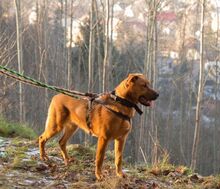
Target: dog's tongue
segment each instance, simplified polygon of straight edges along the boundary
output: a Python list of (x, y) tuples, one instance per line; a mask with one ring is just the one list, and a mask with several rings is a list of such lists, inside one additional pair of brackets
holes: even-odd
[(154, 108), (155, 105), (154, 101), (149, 101), (149, 107)]
[(141, 104), (145, 106), (153, 108), (155, 105), (154, 101), (152, 100), (147, 100), (143, 97), (139, 97), (141, 98), (139, 99)]

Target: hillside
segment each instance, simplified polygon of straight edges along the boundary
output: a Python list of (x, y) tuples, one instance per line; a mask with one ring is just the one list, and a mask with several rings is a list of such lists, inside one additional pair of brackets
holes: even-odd
[(39, 160), (39, 153), (36, 141), (31, 140), (18, 137), (14, 138), (6, 138), (0, 137), (0, 188), (54, 188), (58, 189), (69, 188), (102, 188), (106, 189), (111, 188), (124, 188), (128, 189), (141, 188), (143, 189), (148, 188), (179, 188), (220, 188), (220, 178), (211, 176), (207, 177), (203, 177), (197, 174), (192, 173), (188, 168), (181, 166), (175, 167), (164, 162), (157, 166), (152, 167), (142, 166), (132, 166), (125, 163), (124, 170), (127, 174), (126, 179), (120, 179), (114, 176), (114, 163), (113, 152), (109, 151), (107, 153), (103, 169), (106, 178), (102, 181), (96, 181), (94, 174), (95, 147), (84, 147), (81, 145), (76, 144), (68, 146), (69, 153), (75, 160), (71, 165), (67, 167), (63, 164), (57, 143), (53, 141), (48, 143), (47, 147), (50, 160), (49, 162), (43, 162)]

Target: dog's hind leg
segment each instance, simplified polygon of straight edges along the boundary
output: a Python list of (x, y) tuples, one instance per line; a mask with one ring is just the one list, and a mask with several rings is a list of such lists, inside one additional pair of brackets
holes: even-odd
[(47, 118), (45, 130), (39, 138), (39, 142), (40, 158), (42, 160), (48, 160), (48, 156), (46, 154), (45, 149), (45, 145), (47, 141), (58, 133), (62, 130), (62, 127), (60, 127), (57, 125), (55, 113), (54, 115), (49, 113)]
[(73, 134), (74, 133), (76, 132), (78, 127), (76, 126), (78, 125), (72, 124), (66, 124), (65, 127), (64, 133), (62, 137), (59, 141), (59, 144), (61, 149), (61, 153), (64, 160), (65, 165), (69, 165), (67, 164), (72, 160), (70, 160), (66, 150), (66, 145), (68, 140)]

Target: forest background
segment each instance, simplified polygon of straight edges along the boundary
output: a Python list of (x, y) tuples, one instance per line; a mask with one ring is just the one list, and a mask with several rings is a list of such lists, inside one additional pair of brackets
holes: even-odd
[[(126, 144), (124, 158), (130, 163), (156, 163), (165, 157), (169, 157), (171, 163), (190, 166), (203, 175), (216, 174), (220, 172), (220, 94), (219, 90), (220, 72), (220, 0), (134, 0), (82, 0), (14, 0), (0, 0), (0, 64), (48, 84), (85, 92), (89, 91), (99, 93), (113, 90), (116, 85), (130, 73), (140, 72), (145, 74), (152, 81), (152, 87), (159, 91), (160, 96), (153, 108), (142, 107), (144, 115), (136, 115), (132, 122), (133, 128)], [(56, 93), (46, 89), (41, 89), (22, 84), (0, 74), (0, 115), (9, 120), (26, 123), (39, 134), (43, 131), (49, 104), (52, 97)], [(95, 139), (87, 136), (80, 130), (73, 138), (71, 142), (76, 143), (95, 143)]]

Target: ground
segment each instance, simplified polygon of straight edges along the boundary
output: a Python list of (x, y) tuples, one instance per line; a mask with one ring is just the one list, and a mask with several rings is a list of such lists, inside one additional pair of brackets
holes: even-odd
[(48, 142), (47, 151), (51, 160), (47, 162), (40, 161), (39, 156), (39, 151), (35, 140), (26, 139), (18, 137), (14, 138), (6, 138), (0, 137), (0, 188), (47, 188), (62, 189), (67, 188), (94, 189), (98, 188), (109, 189), (148, 189), (166, 188), (170, 189), (174, 188), (178, 189), (197, 188), (220, 188), (220, 178), (212, 176), (208, 177), (203, 177), (197, 174), (193, 174), (188, 168), (181, 166), (175, 167), (171, 165), (165, 164), (159, 166), (147, 167), (146, 165), (138, 166), (124, 165), (124, 171), (127, 175), (127, 177), (123, 179), (118, 178), (115, 176), (113, 152), (108, 151), (105, 158), (103, 170), (105, 175), (105, 179), (101, 181), (95, 180), (94, 171), (95, 147), (84, 147), (81, 145), (75, 144), (68, 145), (68, 150), (71, 157), (74, 157), (74, 161), (69, 166), (65, 166), (61, 158), (58, 145), (55, 141)]

